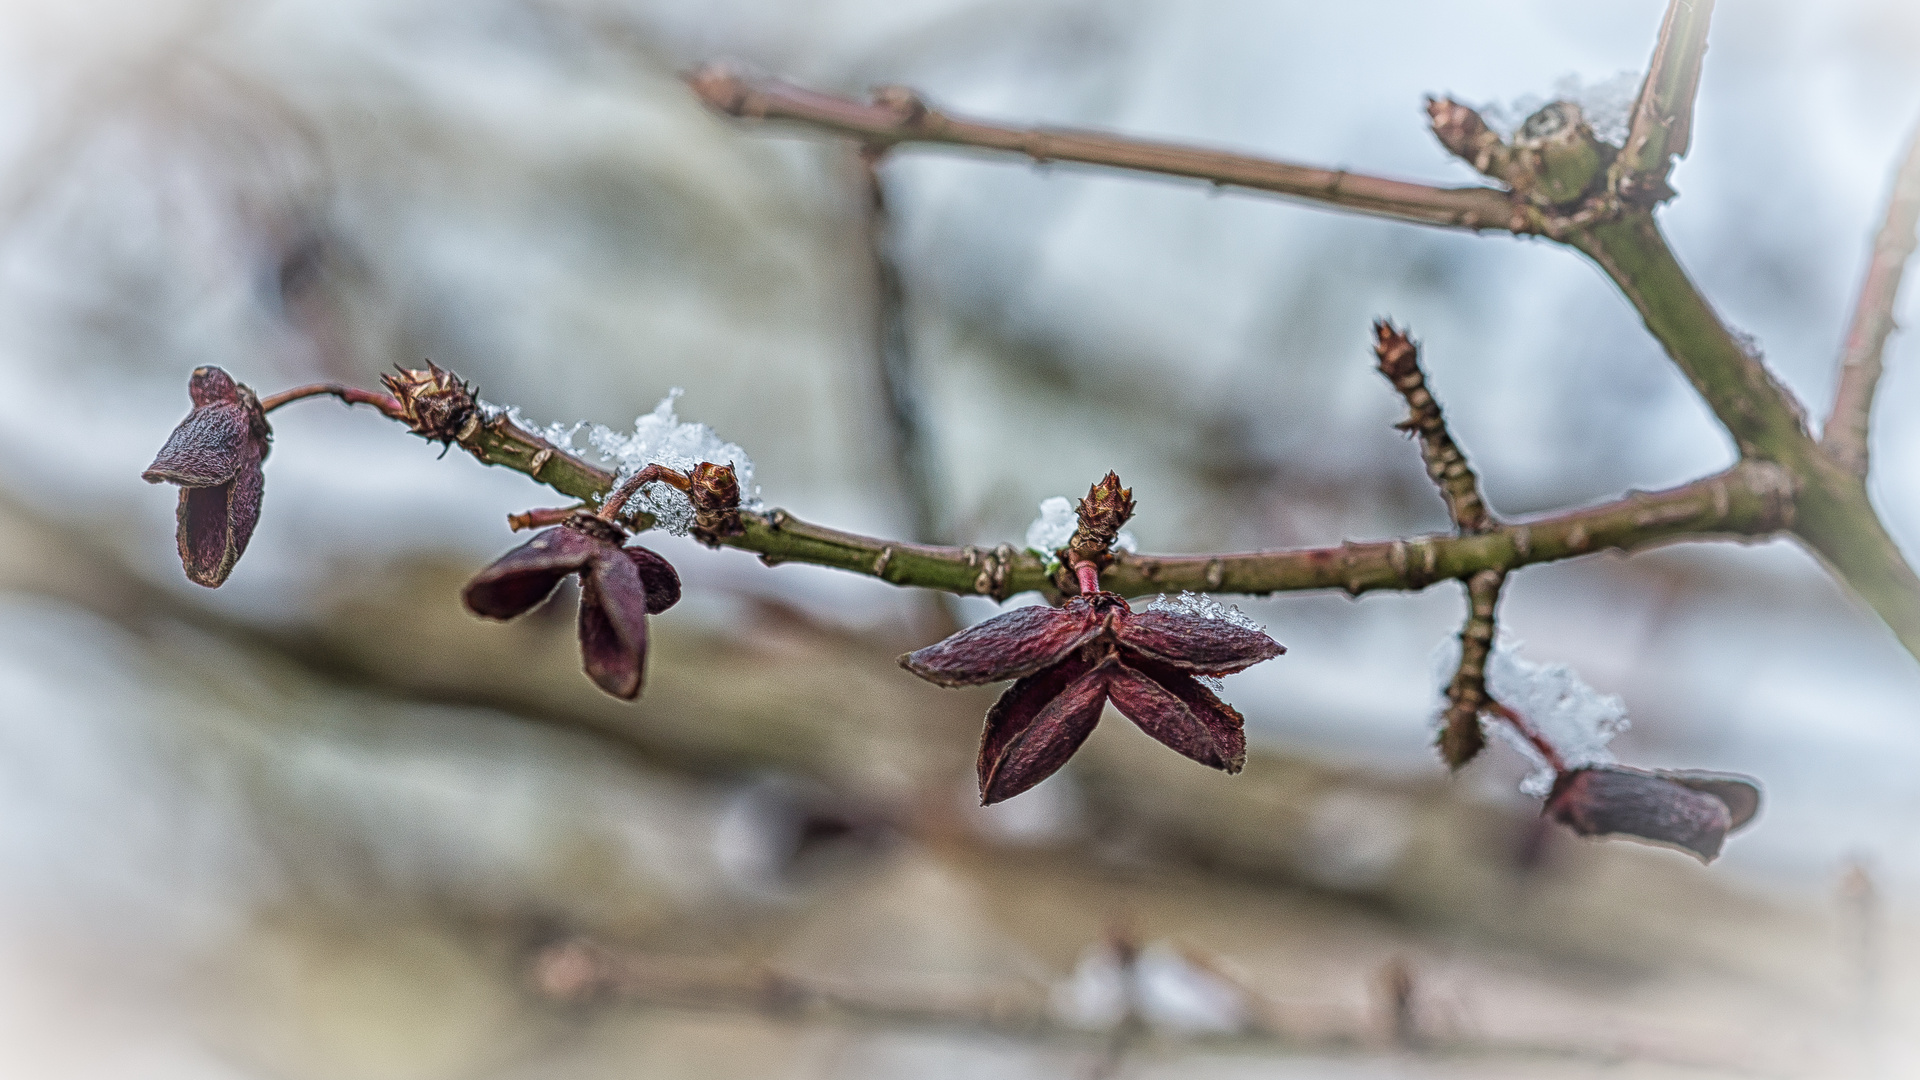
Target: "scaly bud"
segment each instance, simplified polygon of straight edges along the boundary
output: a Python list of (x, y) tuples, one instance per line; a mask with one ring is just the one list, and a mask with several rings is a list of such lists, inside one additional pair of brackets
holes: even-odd
[(740, 486), (733, 466), (701, 461), (690, 473), (687, 493), (695, 512), (695, 521), (690, 531), (694, 537), (710, 547), (717, 547), (721, 538), (740, 535), (745, 531), (740, 516)]
[(1122, 488), (1117, 475), (1110, 471), (1102, 480), (1091, 487), (1088, 494), (1078, 505), (1079, 526), (1067, 545), (1070, 563), (1088, 562), (1101, 570), (1112, 563), (1111, 549), (1121, 529), (1131, 517), (1135, 508), (1130, 489)]
[(401, 403), (406, 421), (413, 432), (427, 439), (447, 443), (456, 442), (460, 433), (474, 416), (477, 408), (472, 386), (462, 381), (452, 373), (429, 362), (425, 370), (397, 368), (397, 374), (382, 376), (382, 381)]

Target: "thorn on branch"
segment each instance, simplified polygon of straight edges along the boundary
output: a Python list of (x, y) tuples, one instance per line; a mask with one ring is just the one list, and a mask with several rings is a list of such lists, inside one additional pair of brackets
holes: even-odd
[(1418, 435), (1428, 475), (1440, 489), (1452, 518), (1461, 534), (1487, 533), (1498, 525), (1481, 494), (1478, 480), (1448, 429), (1441, 409), (1428, 388), (1419, 362), (1417, 345), (1404, 333), (1383, 319), (1374, 324), (1376, 356), (1379, 370), (1407, 400), (1410, 416), (1395, 427)]

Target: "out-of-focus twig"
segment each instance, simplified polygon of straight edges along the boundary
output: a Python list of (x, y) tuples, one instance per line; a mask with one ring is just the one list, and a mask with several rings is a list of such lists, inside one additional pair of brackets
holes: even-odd
[(1674, 159), (1685, 155), (1690, 145), (1691, 122), (1714, 0), (1670, 0), (1650, 64), (1632, 112), (1627, 142), (1611, 168), (1611, 189), (1626, 202), (1645, 205), (1673, 196), (1666, 180)]
[(885, 153), (884, 147), (864, 146), (856, 156), (866, 218), (865, 237), (874, 274), (875, 296), (875, 348), (891, 437), (898, 464), (900, 483), (913, 515), (915, 541), (936, 544), (945, 538), (933, 462), (912, 353), (904, 284), (894, 253), (893, 219), (879, 165)]
[(1869, 461), (1868, 434), (1872, 402), (1882, 371), (1885, 344), (1896, 323), (1893, 315), (1906, 266), (1916, 246), (1916, 225), (1920, 223), (1920, 124), (1916, 126), (1908, 141), (1903, 162), (1896, 172), (1884, 219), (1875, 241), (1845, 341), (1836, 396), (1822, 433), (1823, 446), (1836, 462), (1856, 476), (1866, 476)]
[(708, 65), (689, 76), (689, 84), (707, 104), (731, 115), (753, 119), (794, 121), (856, 137), (865, 143), (885, 146), (912, 143), (955, 145), (1023, 154), (1037, 162), (1070, 162), (1197, 179), (1219, 185), (1269, 192), (1359, 213), (1439, 226), (1479, 230), (1535, 231), (1529, 217), (1502, 192), (1484, 187), (1443, 188), (1367, 175), (1089, 131), (1011, 127), (962, 118), (934, 109), (909, 89), (885, 87), (872, 103), (816, 92), (774, 79), (752, 78), (719, 65)]

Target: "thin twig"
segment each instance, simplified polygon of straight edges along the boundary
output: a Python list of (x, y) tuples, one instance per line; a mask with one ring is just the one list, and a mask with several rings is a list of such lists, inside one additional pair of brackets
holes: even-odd
[(1071, 162), (1202, 180), (1220, 186), (1270, 192), (1354, 212), (1431, 225), (1474, 230), (1536, 231), (1530, 219), (1505, 193), (1486, 187), (1445, 188), (1104, 133), (1066, 129), (1017, 128), (957, 117), (932, 108), (910, 90), (885, 87), (871, 103), (811, 91), (778, 80), (747, 77), (719, 65), (708, 65), (688, 77), (693, 90), (712, 107), (736, 117), (799, 122), (883, 146), (912, 143), (957, 145), (1022, 154), (1039, 163)]
[(1823, 447), (1836, 462), (1855, 475), (1864, 477), (1868, 469), (1868, 432), (1872, 402), (1883, 368), (1884, 346), (1895, 325), (1893, 314), (1906, 265), (1916, 246), (1916, 225), (1920, 223), (1920, 125), (1908, 139), (1904, 160), (1897, 171), (1882, 225), (1877, 235), (1845, 342), (1835, 400), (1822, 434)]
[(399, 418), (403, 417), (403, 408), (398, 399), (392, 395), (333, 383), (315, 383), (297, 387), (263, 398), (260, 402), (263, 412), (271, 412), (294, 401), (322, 395), (333, 396), (349, 404), (371, 404), (390, 417)]
[(1462, 534), (1486, 532), (1498, 524), (1483, 498), (1478, 479), (1448, 429), (1441, 407), (1428, 389), (1419, 362), (1417, 345), (1404, 333), (1382, 319), (1374, 324), (1376, 354), (1379, 370), (1407, 400), (1410, 416), (1396, 427), (1416, 434), (1420, 441), (1422, 454), (1429, 477), (1440, 489), (1454, 523)]
[(925, 416), (921, 407), (909, 336), (904, 285), (894, 254), (893, 225), (884, 183), (878, 167), (885, 148), (866, 146), (859, 151), (857, 164), (866, 212), (865, 238), (874, 275), (875, 295), (875, 349), (891, 438), (898, 465), (900, 483), (912, 511), (915, 541), (933, 543), (944, 539)]
[(1692, 116), (1714, 0), (1671, 0), (1645, 77), (1631, 116), (1631, 125), (1624, 148), (1612, 166), (1611, 187), (1615, 194), (1627, 201), (1645, 206), (1673, 196), (1666, 180), (1674, 159), (1686, 155), (1690, 142)]
[[(1116, 1043), (1114, 1030), (1089, 1029), (1062, 1022), (1030, 984), (987, 993), (930, 992), (907, 985), (883, 986), (809, 977), (726, 959), (659, 956), (575, 938), (543, 949), (531, 956), (528, 973), (533, 990), (545, 998), (577, 1006), (597, 1003), (755, 1015), (774, 1021), (802, 1022), (885, 1030), (912, 1029), (984, 1033), (1036, 1043), (1100, 1047), (1104, 1064)], [(1257, 1019), (1235, 1032), (1152, 1030), (1157, 1045), (1170, 1049), (1311, 1054), (1344, 1057), (1376, 1053), (1359, 1031), (1333, 1031), (1315, 1035), (1291, 1033)], [(1618, 1063), (1620, 1051), (1546, 1042), (1431, 1036), (1419, 1039), (1419, 1048), (1436, 1060), (1510, 1060)], [(1667, 1055), (1637, 1047), (1632, 1059), (1746, 1075), (1777, 1075), (1730, 1062)]]

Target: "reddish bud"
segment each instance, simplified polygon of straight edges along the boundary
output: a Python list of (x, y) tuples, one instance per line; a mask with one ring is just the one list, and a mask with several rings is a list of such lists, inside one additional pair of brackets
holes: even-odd
[(607, 693), (628, 700), (638, 697), (643, 683), (647, 636), (646, 615), (666, 610), (680, 599), (680, 581), (672, 566), (658, 554), (641, 547), (622, 547), (626, 530), (583, 511), (501, 557), (469, 581), (462, 597), (470, 610), (484, 617), (505, 620), (521, 615), (544, 601), (567, 575), (579, 574), (581, 585), (578, 629), (586, 674)]
[(903, 667), (942, 686), (964, 686), (1017, 678), (987, 715), (978, 765), (983, 804), (998, 802), (1028, 789), (1059, 769), (1088, 736), (1108, 701), (1155, 739), (1191, 759), (1231, 773), (1243, 766), (1245, 747), (1242, 716), (1193, 677), (1237, 672), (1285, 651), (1265, 633), (1193, 614), (1161, 611), (1134, 613), (1123, 599), (1109, 592), (1071, 597), (1061, 608), (1034, 606), (1012, 610), (901, 658)]
[(150, 483), (170, 482), (181, 488), (176, 514), (178, 548), (188, 579), (206, 587), (222, 585), (245, 550), (259, 518), (263, 490), (262, 463), (269, 450), (271, 431), (254, 392), (216, 366), (196, 368), (190, 379), (189, 392), (194, 408), (173, 432), (143, 476)]

